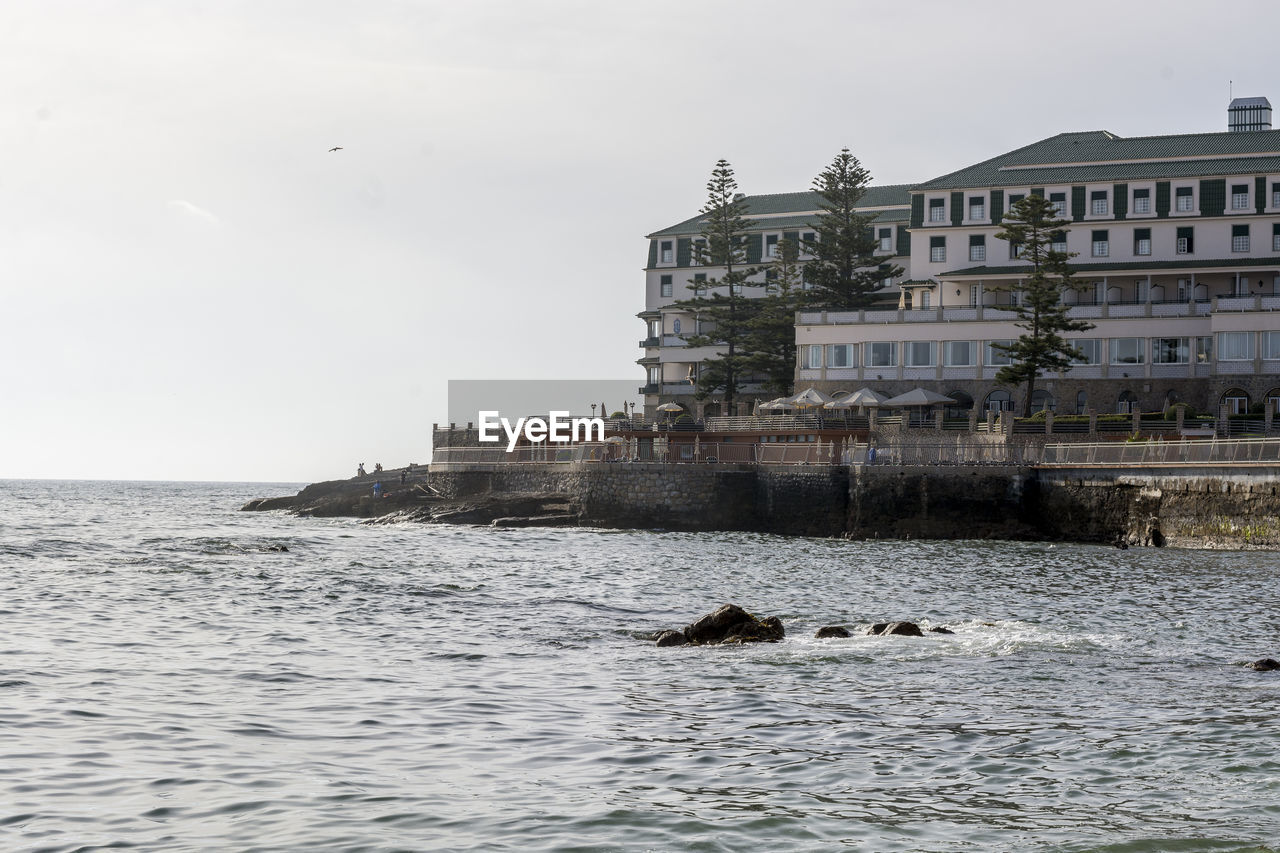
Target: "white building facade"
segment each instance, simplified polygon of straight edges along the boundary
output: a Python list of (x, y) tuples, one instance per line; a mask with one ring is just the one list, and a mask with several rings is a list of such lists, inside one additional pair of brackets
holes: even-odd
[(1225, 132), (1125, 139), (1104, 131), (1061, 134), (910, 188), (907, 246), (904, 307), (837, 313), (806, 312), (797, 319), (798, 383), (834, 393), (867, 386), (891, 395), (921, 386), (958, 399), (958, 408), (1022, 409), (1021, 388), (997, 386), (994, 379), (1004, 357), (990, 345), (1009, 341), (1021, 334), (1009, 309), (1028, 268), (997, 235), (1004, 215), (1019, 198), (1036, 193), (1055, 203), (1070, 225), (1058, 247), (1070, 251), (1079, 291), (1067, 294), (1072, 316), (1094, 323), (1092, 330), (1067, 335), (1083, 353), (1072, 369), (1042, 378), (1033, 408), (1048, 407), (1060, 414), (1162, 409), (1181, 401), (1204, 411), (1244, 412), (1280, 403), (1280, 131), (1270, 130), (1270, 106), (1265, 99), (1237, 99), (1231, 107), (1232, 129)]

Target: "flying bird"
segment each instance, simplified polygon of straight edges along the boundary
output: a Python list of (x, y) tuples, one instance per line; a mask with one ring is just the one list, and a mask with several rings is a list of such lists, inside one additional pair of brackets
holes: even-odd
[(329, 150), (330, 153), (341, 150), (343, 150), (343, 148), (339, 146), (338, 147), (334, 147), (330, 149)]

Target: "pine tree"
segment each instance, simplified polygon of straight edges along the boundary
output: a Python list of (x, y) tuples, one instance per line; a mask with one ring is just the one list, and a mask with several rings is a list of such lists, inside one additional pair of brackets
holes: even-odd
[(793, 390), (796, 361), (795, 313), (801, 307), (802, 291), (802, 272), (798, 261), (799, 246), (793, 241), (784, 238), (777, 243), (777, 255), (765, 268), (766, 295), (756, 301), (756, 313), (750, 324), (747, 364), (752, 371), (765, 377), (765, 386), (772, 394), (789, 395)]
[(1024, 417), (1029, 417), (1037, 378), (1044, 372), (1064, 371), (1080, 356), (1079, 351), (1061, 335), (1065, 332), (1093, 329), (1093, 324), (1070, 318), (1063, 296), (1066, 291), (1076, 289), (1069, 263), (1074, 254), (1051, 250), (1055, 235), (1066, 233), (1068, 222), (1057, 217), (1052, 203), (1039, 195), (1030, 195), (1016, 202), (1003, 219), (1003, 229), (994, 236), (1015, 245), (1022, 261), (1030, 263), (1031, 271), (1021, 285), (1022, 298), (1013, 310), (1017, 316), (1016, 326), (1027, 331), (1009, 345), (996, 344), (992, 346), (1009, 355), (1012, 363), (1001, 368), (996, 375), (996, 382), (1008, 385), (1025, 384)]
[(814, 180), (812, 188), (820, 197), (819, 206), (822, 211), (813, 223), (816, 239), (803, 241), (803, 249), (813, 258), (805, 264), (805, 279), (810, 286), (809, 301), (814, 307), (831, 311), (855, 310), (870, 304), (883, 279), (902, 274), (902, 269), (885, 263), (875, 255), (877, 247), (872, 224), (875, 215), (859, 214), (855, 208), (869, 185), (872, 176), (846, 148)]
[(746, 234), (755, 224), (745, 217), (745, 209), (731, 165), (723, 159), (718, 161), (707, 184), (708, 200), (700, 211), (704, 216), (700, 239), (693, 243), (693, 258), (696, 265), (712, 268), (723, 268), (723, 274), (689, 285), (695, 296), (675, 303), (677, 307), (694, 315), (697, 321), (696, 333), (684, 336), (688, 347), (718, 347), (722, 352), (703, 360), (695, 394), (700, 400), (721, 390), (727, 411), (732, 406), (750, 369), (749, 337), (752, 333), (751, 323), (758, 312), (758, 300), (746, 297), (747, 287), (761, 287), (763, 282), (749, 280), (758, 270), (747, 265)]

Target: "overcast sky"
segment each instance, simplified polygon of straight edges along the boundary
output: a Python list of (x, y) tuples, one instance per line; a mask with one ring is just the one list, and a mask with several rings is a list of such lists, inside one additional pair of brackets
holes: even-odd
[(74, 2), (5, 0), (0, 11), (0, 280), (2, 284), (0, 477), (310, 481), (351, 475), (356, 463), (427, 461), (431, 422), (445, 420), (447, 379), (630, 378), (638, 385), (646, 234), (696, 213), (714, 161), (728, 158), (745, 193), (801, 191), (844, 145), (883, 183), (920, 182), (1060, 131), (1106, 129), (1124, 136), (1225, 130), (1229, 80), (1237, 96), (1280, 96), (1272, 43), (1280, 13), (1272, 2), (988, 2), (594, 2), (360, 0), (356, 2)]

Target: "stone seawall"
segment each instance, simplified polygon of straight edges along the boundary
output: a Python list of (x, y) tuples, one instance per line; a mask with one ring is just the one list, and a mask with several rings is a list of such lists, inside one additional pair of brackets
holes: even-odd
[(1041, 469), (998, 466), (763, 466), (638, 464), (616, 465), (516, 465), (489, 471), (432, 471), (431, 484), (445, 496), (553, 494), (565, 497), (583, 524), (595, 526), (703, 530), (751, 530), (787, 535), (949, 539), (972, 538), (1031, 539), (1216, 548), (1280, 548), (1280, 471), (1269, 469)]

